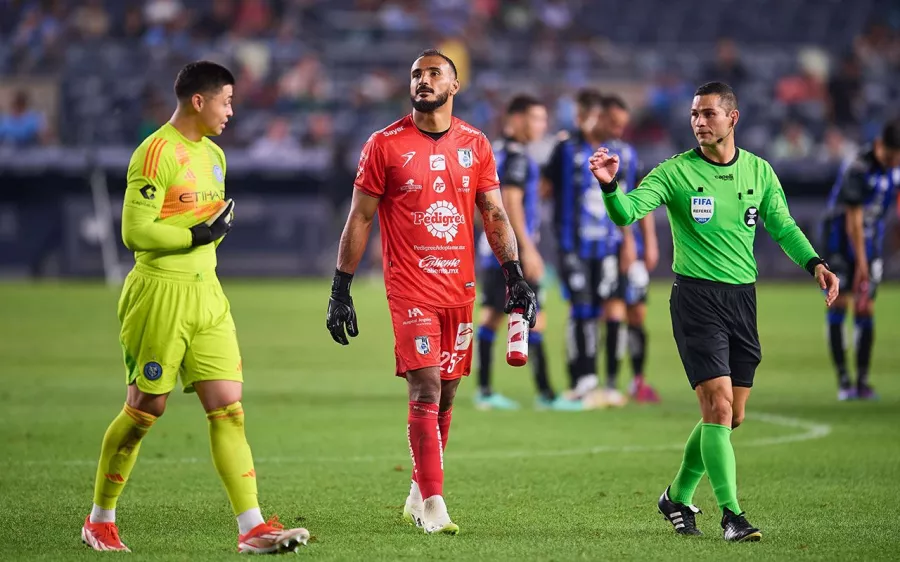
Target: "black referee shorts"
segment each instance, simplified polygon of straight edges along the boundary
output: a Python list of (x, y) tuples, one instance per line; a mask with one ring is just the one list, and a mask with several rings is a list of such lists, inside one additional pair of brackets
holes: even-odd
[(756, 369), (762, 359), (757, 326), (757, 308), (755, 288), (754, 284), (734, 285), (691, 278), (678, 275), (673, 285), (670, 301), (670, 309), (674, 336), (684, 368), (692, 388), (707, 380), (722, 376), (730, 376), (734, 387), (752, 387)]

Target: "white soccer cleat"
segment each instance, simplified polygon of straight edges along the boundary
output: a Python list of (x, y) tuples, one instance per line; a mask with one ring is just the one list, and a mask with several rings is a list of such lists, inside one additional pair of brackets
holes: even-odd
[(426, 499), (424, 502), (424, 508), (423, 527), (426, 534), (439, 534), (456, 535), (459, 531), (459, 527), (451, 521), (443, 497), (436, 495)]
[(301, 545), (306, 545), (310, 536), (308, 531), (303, 528), (285, 529), (276, 516), (263, 523), (258, 525), (243, 535), (239, 535), (238, 553), (265, 554), (296, 552)]
[(410, 491), (405, 503), (402, 515), (403, 519), (413, 525), (419, 528), (423, 528), (424, 508), (424, 501), (422, 497), (417, 483), (412, 481)]

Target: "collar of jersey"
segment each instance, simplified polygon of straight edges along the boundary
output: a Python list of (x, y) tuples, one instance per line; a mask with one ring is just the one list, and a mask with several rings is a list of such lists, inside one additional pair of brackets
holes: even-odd
[(704, 155), (699, 147), (695, 147), (693, 150), (701, 159), (710, 164), (719, 167), (728, 167), (734, 165), (737, 161), (739, 157), (740, 153), (740, 149), (736, 145), (735, 150), (735, 155), (729, 162), (725, 163), (719, 163), (712, 160), (708, 158)]

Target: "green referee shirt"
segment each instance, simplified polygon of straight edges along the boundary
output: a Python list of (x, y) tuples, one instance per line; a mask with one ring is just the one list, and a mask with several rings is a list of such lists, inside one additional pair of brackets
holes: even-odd
[(731, 284), (744, 284), (756, 282), (757, 270), (753, 247), (757, 224), (762, 221), (766, 229), (787, 255), (802, 268), (818, 255), (790, 215), (783, 189), (770, 164), (754, 154), (737, 149), (734, 159), (725, 165), (712, 162), (703, 155), (698, 147), (662, 162), (645, 177), (638, 187), (627, 194), (618, 189), (603, 195), (611, 221), (622, 226), (628, 225), (643, 217), (662, 204), (666, 205), (674, 240), (673, 272), (681, 275)]

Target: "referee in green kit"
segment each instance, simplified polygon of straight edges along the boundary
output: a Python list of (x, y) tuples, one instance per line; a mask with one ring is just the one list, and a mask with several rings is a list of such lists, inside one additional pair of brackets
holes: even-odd
[(817, 254), (790, 215), (782, 187), (769, 162), (735, 146), (734, 129), (740, 117), (736, 95), (729, 85), (714, 81), (697, 88), (691, 108), (691, 125), (700, 146), (668, 159), (651, 171), (636, 189), (626, 194), (617, 187), (618, 157), (601, 148), (591, 157), (591, 170), (600, 183), (609, 217), (619, 226), (630, 225), (665, 203), (674, 238), (673, 270), (676, 274), (669, 303), (675, 341), (690, 383), (698, 398), (703, 419), (693, 430), (685, 446), (682, 464), (673, 481), (659, 499), (658, 508), (679, 534), (698, 535), (692, 496), (704, 473), (708, 476), (723, 515), (721, 523), (726, 541), (759, 541), (762, 533), (746, 520), (737, 500), (736, 465), (730, 434), (744, 420), (745, 406), (761, 356), (757, 325), (757, 307), (754, 283), (758, 274), (752, 246), (759, 221), (793, 261), (808, 271), (826, 294), (825, 303), (830, 306), (838, 294), (839, 281)]

